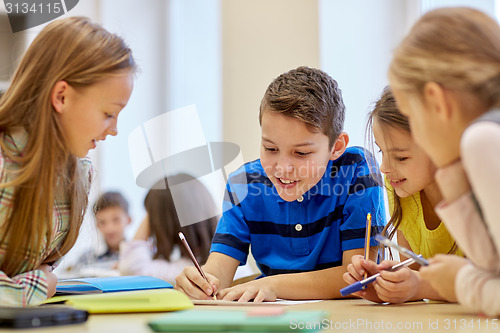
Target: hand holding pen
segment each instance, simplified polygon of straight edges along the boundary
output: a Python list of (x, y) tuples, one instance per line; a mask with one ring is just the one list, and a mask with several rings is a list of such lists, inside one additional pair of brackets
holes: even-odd
[[(385, 261), (378, 265), (372, 261), (363, 260), (363, 256), (357, 255), (352, 258), (352, 263), (348, 265), (347, 272), (344, 276), (344, 280), (352, 285), (341, 290), (342, 295), (358, 292), (357, 296), (361, 296), (366, 299), (376, 302), (381, 302), (400, 303), (409, 300), (415, 300), (421, 296), (420, 281), (418, 272), (408, 269), (402, 270), (400, 269), (416, 262), (426, 266), (427, 262), (421, 255), (417, 255), (407, 249), (399, 247), (399, 251), (404, 249), (406, 255), (411, 258), (400, 263), (388, 261)], [(375, 238), (380, 242), (388, 246), (393, 246), (392, 242), (377, 235)], [(367, 286), (376, 280), (377, 284), (373, 287), (362, 291), (364, 286)], [(363, 272), (369, 272), (372, 276), (363, 280)], [(377, 279), (380, 275), (381, 279)]]
[[(340, 292), (342, 296), (346, 296), (352, 293), (362, 290), (369, 284), (375, 281), (377, 277), (378, 277), (382, 274), (378, 273), (371, 276), (360, 281), (354, 283), (346, 287), (341, 289)], [(404, 267), (408, 266), (416, 262), (413, 258), (410, 258), (406, 260), (395, 265), (388, 269), (387, 270), (387, 271), (392, 272)]]
[[(178, 235), (181, 241), (185, 247), (188, 252), (193, 263), (200, 274), (204, 279), (205, 281), (209, 282), (204, 272), (195, 257), (183, 233), (179, 231)], [(216, 296), (214, 291), (214, 293), (210, 296), (215, 300), (217, 300)]]

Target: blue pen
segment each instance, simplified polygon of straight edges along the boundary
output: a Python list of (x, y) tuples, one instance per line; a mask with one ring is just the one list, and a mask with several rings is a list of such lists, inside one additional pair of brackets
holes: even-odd
[[(369, 284), (375, 281), (378, 276), (380, 276), (380, 272), (376, 274), (371, 276), (363, 280), (359, 281), (356, 282), (346, 287), (341, 289), (340, 292), (342, 296), (345, 296), (363, 289)], [(403, 267), (409, 266), (410, 265), (416, 262), (414, 258), (410, 258), (393, 266), (389, 269), (386, 271), (395, 271)], [(420, 254), (419, 257), (423, 258)]]

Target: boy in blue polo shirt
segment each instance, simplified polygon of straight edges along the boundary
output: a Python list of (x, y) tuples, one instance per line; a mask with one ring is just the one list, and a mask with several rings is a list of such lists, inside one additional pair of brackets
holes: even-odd
[[(203, 269), (209, 281), (205, 281), (195, 267), (187, 267), (176, 279), (176, 288), (194, 299), (210, 299), (210, 295), (216, 294), (218, 299), (261, 302), (279, 299), (329, 299), (341, 297), (338, 290), (346, 285), (342, 277), (353, 255), (364, 254), (364, 239), (367, 213), (372, 213), (373, 235), (385, 225), (385, 214), (382, 189), (376, 179), (380, 174), (371, 174), (374, 170), (366, 160), (374, 161), (361, 147), (346, 148), (349, 138), (343, 130), (344, 106), (336, 81), (321, 70), (304, 67), (300, 67), (281, 75), (270, 84), (261, 103), (259, 118), (262, 129), (262, 137), (260, 159), (246, 164), (229, 176), (223, 214), (212, 242), (211, 253)], [(249, 247), (263, 276), (253, 281), (230, 287), (236, 268), (246, 263)]]

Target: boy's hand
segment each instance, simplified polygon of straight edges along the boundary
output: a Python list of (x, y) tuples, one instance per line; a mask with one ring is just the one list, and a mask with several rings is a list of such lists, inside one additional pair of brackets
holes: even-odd
[(380, 277), (378, 277), (374, 283), (374, 288), (378, 296), (383, 302), (396, 303), (402, 303), (414, 298), (419, 289), (420, 283), (419, 275), (414, 271), (406, 267), (400, 268), (399, 270), (392, 272), (386, 270), (399, 262), (393, 261), (384, 261), (377, 266), (380, 271)]
[(216, 294), (219, 287), (220, 283), (219, 279), (205, 271), (205, 274), (209, 282), (208, 282), (203, 278), (198, 270), (194, 266), (190, 266), (184, 268), (182, 273), (176, 277), (176, 282), (175, 289), (183, 292), (189, 297), (193, 299), (208, 300), (212, 299), (211, 295)]
[(265, 284), (262, 280), (266, 280), (263, 278), (258, 280), (252, 281), (221, 290), (217, 295), (218, 299), (230, 301), (247, 302), (253, 300), (253, 302), (258, 303), (265, 301), (276, 301), (276, 293), (270, 286)]
[(43, 271), (46, 277), (47, 283), (47, 298), (51, 297), (55, 294), (56, 290), (57, 281), (58, 281), (57, 277), (52, 271), (52, 267), (47, 264), (43, 264), (37, 268), (42, 271)]
[[(375, 274), (379, 273), (378, 267), (376, 263), (370, 260), (365, 260), (364, 256), (358, 255), (353, 255), (351, 263), (347, 267), (347, 272), (343, 274), (343, 278), (346, 283), (351, 284), (364, 279), (365, 272), (368, 272), (368, 277)], [(379, 298), (376, 291), (374, 287), (375, 282), (371, 283), (372, 284), (367, 285), (365, 289), (351, 294), (371, 301), (380, 303), (384, 301)]]

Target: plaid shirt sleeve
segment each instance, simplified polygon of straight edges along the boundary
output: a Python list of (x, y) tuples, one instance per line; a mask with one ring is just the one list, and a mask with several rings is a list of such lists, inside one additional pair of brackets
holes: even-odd
[[(0, 271), (0, 305), (7, 306), (26, 306), (37, 305), (47, 299), (47, 293), (48, 283), (44, 272), (28, 266), (25, 272), (16, 276), (10, 277), (2, 271)], [(54, 239), (47, 246), (47, 253), (49, 253), (57, 247), (65, 236), (64, 225), (67, 225), (67, 221), (69, 217), (69, 207), (63, 202), (59, 204), (56, 200), (54, 207)], [(1, 215), (6, 211), (2, 207), (12, 206), (12, 189), (6, 188), (0, 191), (0, 226), (2, 226), (2, 220), (6, 217)], [(90, 185), (93, 175), (93, 170), (91, 162), (87, 157), (80, 161), (82, 169), (87, 192), (90, 190)], [(23, 145), (18, 142), (24, 140), (26, 134), (17, 137), (17, 142), (11, 135), (5, 138), (7, 145), (14, 146), (20, 151)], [(4, 182), (9, 181), (5, 177), (4, 171), (6, 167), (6, 163), (13, 163), (6, 160), (0, 148), (0, 180)], [(0, 248), (0, 264), (5, 256), (5, 245)], [(35, 266), (40, 265), (43, 261), (43, 257)]]
[(0, 299), (3, 306), (26, 306), (37, 305), (44, 301), (47, 297), (47, 281), (44, 272), (40, 270), (35, 270), (20, 274), (11, 278), (7, 276), (4, 272), (0, 271)]

